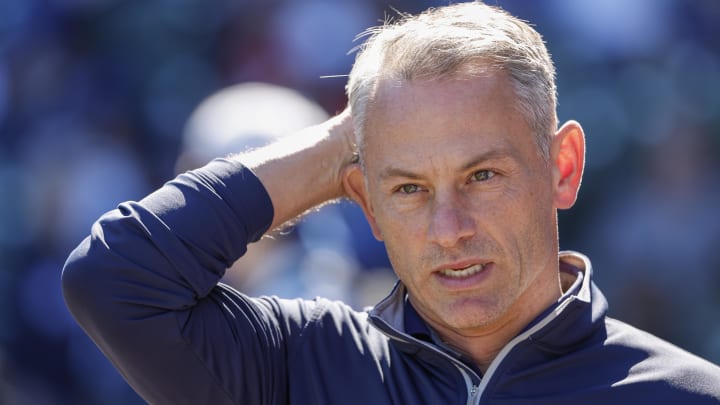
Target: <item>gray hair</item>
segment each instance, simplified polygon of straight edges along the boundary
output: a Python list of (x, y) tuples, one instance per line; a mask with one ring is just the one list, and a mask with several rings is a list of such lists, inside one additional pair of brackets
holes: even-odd
[(518, 100), (517, 108), (535, 134), (541, 154), (547, 161), (552, 137), (557, 127), (555, 69), (540, 34), (525, 22), (500, 9), (477, 2), (471, 2), (430, 9), (416, 16), (402, 15), (398, 22), (386, 21), (383, 26), (368, 29), (359, 37), (369, 37), (359, 50), (355, 63), (350, 73), (346, 89), (353, 115), (357, 143), (362, 157), (368, 105), (373, 99), (380, 79), (386, 78), (411, 82), (443, 79), (459, 75), (476, 75), (495, 69), (506, 72)]

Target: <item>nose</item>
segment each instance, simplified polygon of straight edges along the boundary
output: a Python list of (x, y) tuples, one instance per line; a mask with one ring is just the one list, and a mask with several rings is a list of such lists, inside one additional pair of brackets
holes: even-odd
[(456, 194), (452, 194), (437, 200), (432, 212), (432, 216), (428, 233), (432, 242), (444, 247), (451, 247), (457, 244), (461, 240), (469, 238), (475, 234), (475, 224), (470, 206), (463, 201), (462, 197)]

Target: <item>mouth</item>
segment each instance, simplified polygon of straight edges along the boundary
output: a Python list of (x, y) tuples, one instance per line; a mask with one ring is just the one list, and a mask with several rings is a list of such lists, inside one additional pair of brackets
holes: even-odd
[(469, 277), (479, 273), (483, 271), (486, 265), (483, 264), (473, 264), (465, 267), (453, 268), (443, 268), (437, 271), (440, 274), (446, 277), (459, 279)]
[(494, 271), (494, 263), (481, 260), (472, 260), (445, 264), (435, 270), (435, 280), (445, 289), (451, 292), (459, 292), (471, 290), (475, 290), (488, 282)]

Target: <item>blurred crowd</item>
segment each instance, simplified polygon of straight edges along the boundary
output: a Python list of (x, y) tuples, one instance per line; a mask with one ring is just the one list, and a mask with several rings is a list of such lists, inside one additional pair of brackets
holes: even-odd
[[(202, 165), (213, 157), (260, 145), (344, 109), (344, 86), (359, 32), (401, 12), (416, 12), (448, 1), (414, 0), (219, 0), (211, 2), (184, 0), (5, 0), (0, 3), (0, 404), (137, 404), (142, 403), (72, 319), (63, 304), (59, 281), (61, 265), (98, 216), (125, 200), (138, 199), (183, 170)], [(586, 130), (588, 147), (586, 174), (577, 207), (560, 215), (561, 248), (583, 251), (593, 260), (596, 280), (610, 300), (610, 314), (646, 329), (712, 361), (720, 363), (720, 180), (720, 2), (709, 0), (549, 0), (543, 1), (491, 0), (512, 13), (532, 22), (545, 38), (558, 68), (559, 120), (577, 119)], [(226, 281), (251, 294), (340, 298), (361, 309), (387, 293), (394, 279), (381, 244), (373, 239), (358, 208), (346, 202), (325, 207), (281, 234), (256, 244), (228, 275)]]

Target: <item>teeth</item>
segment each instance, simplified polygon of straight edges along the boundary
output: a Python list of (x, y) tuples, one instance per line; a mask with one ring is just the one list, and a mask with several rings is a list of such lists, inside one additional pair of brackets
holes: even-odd
[(468, 277), (477, 273), (483, 270), (483, 265), (479, 264), (474, 265), (470, 266), (461, 270), (451, 269), (444, 269), (440, 270), (441, 274), (448, 277), (459, 278)]

